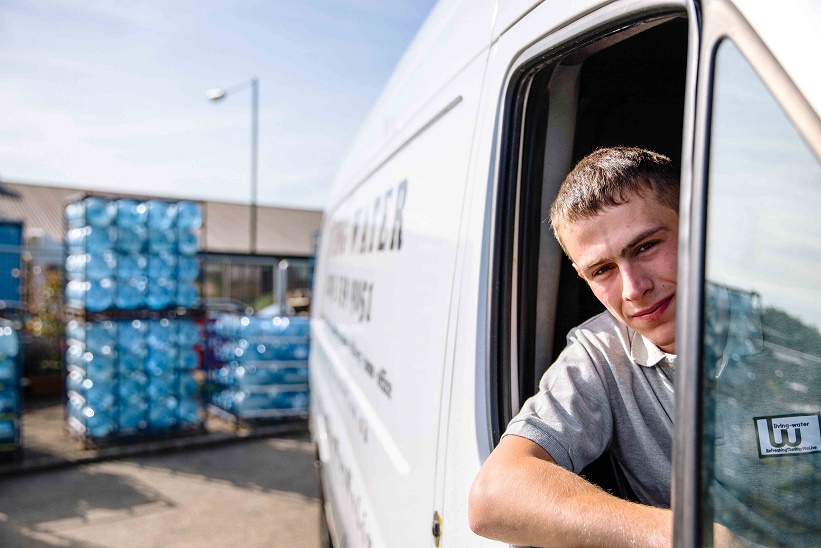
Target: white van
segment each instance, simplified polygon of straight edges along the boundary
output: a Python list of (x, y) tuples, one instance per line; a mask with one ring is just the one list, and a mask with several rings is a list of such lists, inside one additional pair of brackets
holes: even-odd
[[(815, 1), (725, 0), (443, 0), (436, 6), (399, 65), (352, 148), (338, 176), (323, 224), (315, 277), (310, 365), (312, 433), (318, 448), (325, 517), (334, 547), (473, 547), (502, 545), (476, 536), (468, 526), (467, 497), (475, 475), (524, 399), (536, 392), (538, 380), (565, 343), (565, 333), (602, 309), (562, 255), (544, 220), (560, 182), (576, 161), (599, 146), (634, 145), (662, 152), (680, 166), (682, 179), (678, 305), (677, 415), (673, 467), (673, 501), (676, 546), (710, 545), (713, 519), (728, 519), (737, 535), (759, 544), (821, 543), (816, 523), (799, 523), (808, 508), (818, 516), (821, 473), (819, 427), (821, 368), (821, 76), (821, 4)], [(618, 468), (604, 458), (586, 476), (621, 494)], [(744, 514), (731, 515), (722, 498), (728, 493), (743, 504)], [(767, 477), (755, 475), (764, 461)]]

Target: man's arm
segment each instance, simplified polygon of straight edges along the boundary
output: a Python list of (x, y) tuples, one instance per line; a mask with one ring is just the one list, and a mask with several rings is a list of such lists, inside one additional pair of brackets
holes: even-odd
[(671, 546), (672, 515), (669, 510), (651, 507), (619, 499), (573, 473), (559, 466), (543, 448), (531, 440), (513, 435), (504, 437), (485, 463), (474, 481), (469, 498), (469, 517), (471, 529), (479, 535), (522, 546)]

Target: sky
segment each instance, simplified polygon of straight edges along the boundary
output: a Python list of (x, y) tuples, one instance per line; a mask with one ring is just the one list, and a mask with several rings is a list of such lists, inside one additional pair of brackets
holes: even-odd
[[(0, 0), (0, 181), (72, 187), (96, 191), (248, 203), (251, 195), (251, 77), (259, 78), (258, 204), (318, 209), (325, 207), (336, 169), (392, 71), (433, 6), (435, 0), (247, 0), (243, 1), (187, 0), (110, 1), (106, 0)], [(236, 90), (217, 103), (207, 100), (206, 90), (216, 87)]]

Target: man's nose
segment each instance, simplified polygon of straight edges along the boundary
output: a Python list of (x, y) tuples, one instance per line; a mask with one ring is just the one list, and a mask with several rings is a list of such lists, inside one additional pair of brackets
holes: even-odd
[(621, 269), (623, 289), (622, 290), (622, 298), (626, 301), (638, 301), (653, 288), (653, 283), (651, 278), (645, 273), (643, 269), (632, 266), (623, 266)]

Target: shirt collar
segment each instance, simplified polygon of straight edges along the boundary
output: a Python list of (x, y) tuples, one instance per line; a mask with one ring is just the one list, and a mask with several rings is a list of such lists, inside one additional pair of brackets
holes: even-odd
[(666, 357), (665, 353), (653, 343), (645, 337), (636, 331), (629, 329), (630, 339), (630, 354), (633, 361), (642, 366), (649, 367), (653, 367)]

